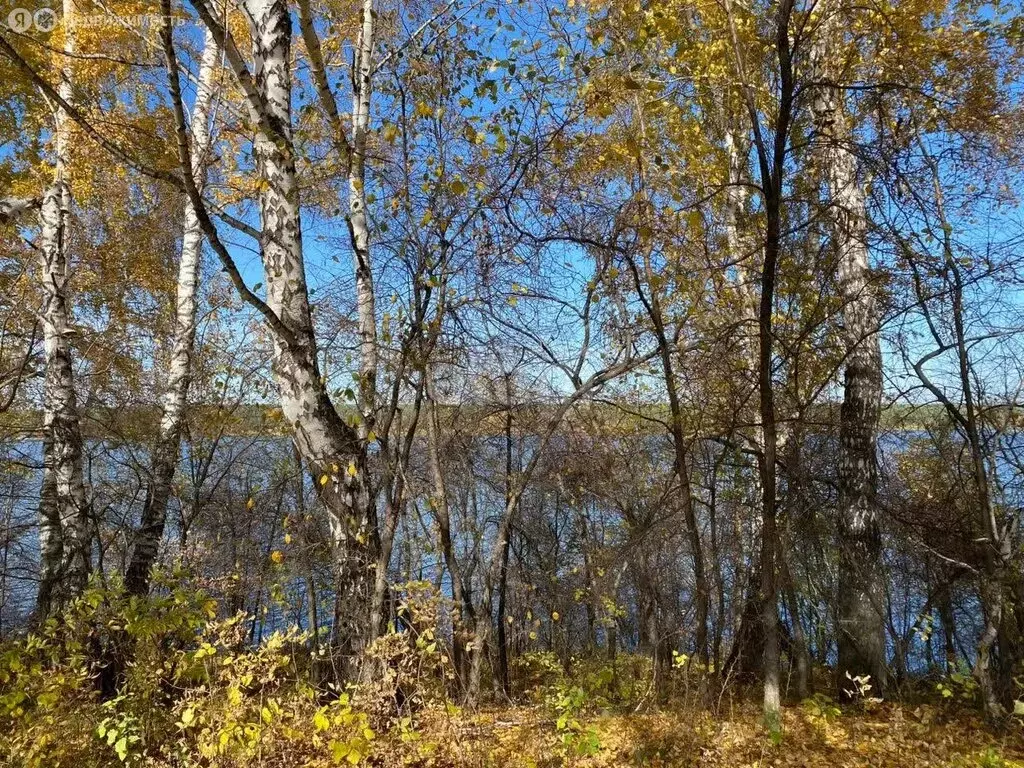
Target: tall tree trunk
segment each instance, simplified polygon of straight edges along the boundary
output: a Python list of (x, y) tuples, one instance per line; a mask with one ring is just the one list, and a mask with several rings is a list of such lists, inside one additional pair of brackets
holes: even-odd
[(311, 652), (314, 681), (319, 681), (317, 665), (320, 660), (319, 652), (320, 648), (318, 605), (318, 598), (315, 575), (312, 565), (312, 539), (309, 535), (305, 497), (304, 469), (301, 457), (293, 444), (292, 449), (295, 466), (295, 480), (296, 522), (301, 533), (299, 542), (303, 548), (302, 567), (303, 577), (306, 583), (308, 606), (308, 630), (311, 640)]
[(509, 653), (506, 629), (506, 608), (507, 602), (508, 568), (511, 545), (511, 535), (504, 542), (502, 557), (501, 573), (499, 583), (497, 612), (498, 670), (498, 680), (501, 691), (508, 698), (511, 694), (509, 668)]
[[(406, 424), (400, 411), (396, 412), (397, 420), (388, 419), (388, 432), (393, 431), (398, 440), (397, 448), (389, 461), (390, 465), (383, 469), (386, 494), (383, 524), (381, 528), (375, 565), (374, 582), (367, 640), (371, 643), (377, 639), (384, 627), (385, 605), (389, 589), (387, 577), (393, 551), (396, 532), (406, 500), (406, 477), (411, 451), (417, 432), (425, 388), (425, 372), (421, 369), (411, 413)], [(375, 671), (369, 664), (362, 671), (364, 680), (369, 681)], [(389, 444), (393, 438), (385, 436)]]
[(740, 44), (731, 0), (726, 0), (725, 7), (742, 94), (753, 131), (759, 170), (765, 222), (758, 313), (758, 379), (759, 411), (764, 444), (759, 460), (762, 496), (762, 516), (760, 571), (760, 591), (762, 628), (764, 635), (763, 680), (763, 709), (769, 730), (774, 734), (781, 730), (780, 709), (780, 666), (776, 566), (776, 423), (773, 378), (774, 337), (773, 324), (776, 276), (782, 243), (782, 216), (784, 181), (795, 90), (790, 23), (794, 6), (793, 0), (783, 0), (778, 4), (774, 40), (779, 69), (778, 109), (773, 120), (771, 142), (765, 134), (753, 90), (746, 80), (745, 59)]
[(359, 337), (359, 408), (362, 416), (359, 425), (360, 437), (365, 440), (374, 427), (376, 400), (378, 353), (375, 308), (375, 294), (366, 211), (367, 204), (366, 185), (366, 141), (368, 133), (372, 86), (374, 26), (373, 0), (363, 0), (361, 15), (361, 25), (356, 45), (356, 66), (352, 76), (353, 85), (351, 150), (349, 154), (349, 215), (348, 220), (354, 267)]
[[(401, 514), (401, 508), (405, 503), (404, 472), (399, 472), (392, 482), (393, 486), (388, 489), (388, 497), (384, 503), (383, 525), (381, 527), (373, 569), (374, 575), (366, 636), (366, 644), (371, 644), (379, 638), (384, 627), (385, 609), (389, 590), (388, 581), (388, 572), (394, 547), (394, 541)], [(377, 671), (373, 669), (373, 665), (367, 664), (360, 671), (364, 681), (369, 682)]]
[[(354, 497), (351, 503), (336, 504), (339, 519), (352, 518), (351, 523), (333, 527), (340, 561), (351, 561), (352, 567), (345, 566), (348, 597), (343, 599), (354, 608), (358, 607), (361, 597), (368, 599), (366, 586), (367, 558), (380, 560), (382, 532), (378, 529), (372, 487), (365, 475), (365, 449), (376, 426), (378, 347), (375, 311), (375, 293), (367, 215), (366, 173), (366, 142), (369, 130), (376, 14), (371, 0), (362, 0), (359, 31), (355, 43), (351, 76), (352, 90), (351, 137), (347, 135), (339, 108), (328, 78), (322, 51), (309, 1), (298, 0), (298, 14), (301, 32), (308, 53), (311, 77), (323, 109), (332, 129), (332, 143), (347, 171), (349, 192), (348, 221), (355, 275), (357, 323), (360, 340), (357, 407), (360, 415), (355, 431), (357, 439), (353, 459), (360, 473), (352, 475)], [(345, 526), (357, 531), (345, 533)]]
[[(693, 562), (695, 619), (694, 624), (694, 642), (697, 657), (702, 664), (707, 665), (709, 660), (708, 629), (710, 594), (702, 540), (696, 511), (687, 458), (689, 444), (684, 431), (684, 416), (678, 393), (672, 356), (672, 346), (668, 340), (662, 318), (661, 307), (656, 292), (652, 291), (648, 308), (656, 329), (663, 371), (670, 408), (670, 433), (672, 438), (674, 470), (680, 485), (680, 498), (687, 530), (687, 536)], [(648, 278), (652, 277), (648, 261)]]
[[(167, 505), (178, 459), (192, 369), (192, 358), (196, 328), (197, 288), (203, 241), (202, 231), (191, 199), (186, 198), (181, 256), (178, 271), (174, 332), (166, 386), (162, 399), (160, 429), (153, 451), (149, 483), (140, 526), (125, 579), (126, 590), (131, 594), (142, 595), (148, 592), (151, 570), (157, 556), (165, 525)], [(197, 189), (203, 189), (211, 146), (209, 115), (220, 52), (211, 32), (207, 30), (191, 120), (194, 177)]]
[(519, 494), (515, 494), (515, 499), (511, 503), (507, 503), (499, 524), (492, 555), (484, 575), (484, 582), (480, 604), (475, 610), (475, 624), (470, 657), (469, 676), (466, 691), (466, 699), (468, 704), (476, 704), (480, 693), (483, 670), (483, 664), (493, 622), (492, 613), (494, 589), (500, 578), (500, 573), (504, 555), (508, 544), (514, 509)]
[[(735, 264), (737, 292), (740, 300), (743, 331), (740, 336), (741, 352), (752, 375), (752, 399), (758, 403), (759, 381), (759, 296), (756, 287), (764, 259), (764, 243), (758, 243), (749, 228), (748, 199), (751, 118), (741, 109), (734, 109), (727, 103), (725, 107), (725, 145), (729, 162), (724, 217), (726, 240), (730, 262)], [(765, 628), (762, 619), (760, 566), (752, 563), (749, 579), (740, 578), (741, 568), (735, 568), (736, 596), (733, 600), (736, 630), (726, 666), (741, 679), (752, 680), (762, 672), (765, 646)], [(761, 464), (764, 460), (766, 439), (759, 405), (746, 437), (757, 463), (753, 474), (751, 493), (751, 525), (752, 541), (759, 542), (762, 536), (765, 511)], [(743, 562), (742, 552), (738, 550), (737, 565)]]
[(823, 17), (810, 57), (817, 82), (812, 98), (811, 110), (820, 147), (818, 155), (825, 173), (830, 197), (828, 206), (838, 261), (838, 286), (842, 302), (846, 363), (840, 420), (838, 525), (840, 546), (837, 677), (841, 693), (851, 688), (847, 677), (869, 676), (873, 694), (883, 693), (887, 683), (884, 578), (877, 498), (877, 440), (882, 388), (882, 365), (877, 304), (870, 278), (865, 195), (857, 176), (857, 160), (851, 148), (853, 136), (845, 110), (843, 91), (834, 84), (837, 74), (829, 59), (842, 37), (841, 17), (833, 2), (821, 9)]
[(433, 486), (433, 498), (434, 517), (438, 532), (442, 553), (452, 586), (453, 608), (453, 659), (459, 686), (465, 690), (469, 681), (470, 637), (475, 620), (472, 601), (464, 584), (461, 567), (457, 561), (452, 535), (449, 502), (446, 484), (441, 463), (440, 430), (431, 368), (427, 367), (426, 375), (426, 393), (430, 402), (427, 424), (427, 444), (428, 460)]
[[(509, 664), (505, 620), (508, 577), (508, 567), (511, 544), (511, 536), (507, 536), (504, 542), (501, 559), (497, 613), (497, 628), (499, 679), (502, 692), (506, 697), (510, 696)], [(513, 477), (513, 440), (512, 429), (513, 423), (511, 373), (505, 376), (506, 392), (505, 449), (505, 502), (507, 506), (514, 494)]]
[(792, 629), (791, 638), (790, 656), (795, 668), (795, 686), (798, 699), (804, 699), (810, 694), (810, 658), (806, 638), (800, 617), (799, 604), (795, 584), (789, 567), (784, 554), (780, 553), (779, 562), (785, 578), (784, 592)]
[[(779, 728), (780, 690), (780, 657), (778, 619), (776, 570), (776, 484), (775, 461), (776, 431), (771, 369), (772, 359), (772, 320), (775, 272), (778, 244), (776, 239), (766, 250), (765, 267), (763, 272), (760, 323), (759, 386), (761, 419), (765, 443), (759, 466), (761, 480), (763, 517), (761, 533), (760, 582), (761, 621), (764, 638), (763, 669), (764, 700), (763, 707), (771, 729)], [(769, 241), (778, 238), (777, 222), (775, 226), (769, 225)]]
[[(790, 658), (794, 668), (796, 694), (801, 699), (807, 698), (812, 687), (809, 645), (800, 616), (799, 593), (790, 563), (794, 562), (793, 545), (783, 548), (779, 552), (780, 571), (784, 580), (785, 598), (792, 627), (791, 632)], [(804, 455), (805, 438), (802, 423), (798, 421), (793, 427), (786, 445), (787, 509), (785, 528), (792, 532), (805, 520), (811, 507), (806, 494)], [(791, 375), (795, 387), (799, 388), (799, 381)], [(784, 536), (786, 540), (792, 541), (792, 536)]]
[(726, 622), (726, 596), (723, 554), (720, 546), (718, 528), (718, 485), (721, 462), (725, 454), (724, 450), (712, 459), (712, 469), (709, 482), (708, 517), (709, 521), (710, 559), (714, 566), (714, 574), (717, 593), (716, 608), (714, 623), (715, 628), (710, 655), (711, 664), (715, 674), (721, 674), (722, 648)]
[[(590, 536), (586, 511), (585, 502), (581, 501), (576, 506), (576, 511), (579, 528), (579, 536), (582, 561), (582, 577), (585, 588), (584, 606), (586, 619), (586, 635), (584, 647), (587, 656), (591, 656), (597, 645), (596, 627), (597, 619), (595, 604), (595, 588), (594, 569), (592, 562)], [(560, 494), (565, 494), (563, 478), (559, 476), (559, 484)]]
[[(375, 14), (372, 0), (362, 0), (360, 28), (355, 47), (355, 67), (352, 73), (352, 132), (349, 156), (349, 226), (355, 279), (359, 345), (358, 406), (360, 413), (356, 432), (364, 446), (373, 434), (376, 419), (378, 351), (376, 325), (374, 283), (367, 218), (366, 169), (366, 140), (368, 135), (372, 85)], [(383, 531), (370, 513), (368, 534), (376, 550), (369, 626), (369, 640), (376, 639), (383, 616), (383, 601), (387, 588), (387, 570), (402, 505), (404, 501), (403, 473), (398, 471), (399, 489), (386, 505)], [(376, 505), (371, 492), (368, 507)]]
[(954, 637), (956, 633), (954, 612), (952, 602), (953, 583), (952, 579), (948, 579), (940, 588), (938, 599), (938, 612), (940, 621), (942, 625), (944, 661), (942, 669), (943, 674), (949, 674), (956, 670), (957, 657)]
[[(55, 105), (53, 141), (54, 160), (53, 181), (45, 190), (40, 211), (41, 232), (39, 242), (40, 276), (44, 304), (40, 315), (44, 347), (43, 439), (43, 473), (39, 507), (41, 570), (36, 612), (39, 619), (53, 615), (84, 589), (91, 567), (91, 537), (82, 468), (83, 446), (75, 391), (71, 345), (72, 327), (70, 302), (67, 291), (69, 272), (69, 228), (72, 200), (68, 183), (71, 119), (61, 107)], [(75, 0), (63, 0), (64, 41), (58, 93), (67, 104), (74, 103), (71, 62), (76, 53)]]
[(344, 659), (342, 673), (349, 677), (355, 670), (368, 625), (370, 546), (370, 534), (375, 525), (370, 497), (365, 442), (339, 415), (328, 394), (319, 366), (304, 266), (299, 193), (290, 115), (291, 91), (290, 51), (291, 23), (287, 4), (281, 0), (249, 0), (246, 5), (252, 19), (254, 50), (258, 126), (253, 143), (258, 172), (263, 181), (260, 193), (261, 251), (266, 283), (266, 304), (281, 322), (270, 324), (273, 340), (273, 373), (279, 392), (283, 415), (293, 430), (296, 445), (312, 472), (320, 498), (327, 507), (336, 574), (335, 642)]

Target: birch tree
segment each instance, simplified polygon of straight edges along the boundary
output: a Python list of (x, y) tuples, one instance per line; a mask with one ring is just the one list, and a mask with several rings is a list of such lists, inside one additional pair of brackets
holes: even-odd
[[(260, 226), (257, 233), (266, 286), (266, 300), (261, 300), (245, 282), (220, 239), (194, 183), (190, 183), (192, 165), (185, 133), (175, 55), (169, 31), (164, 32), (170, 85), (178, 119), (178, 143), (186, 190), (198, 213), (201, 227), (243, 298), (264, 317), (273, 345), (272, 368), (285, 420), (292, 428), (296, 446), (314, 477), (316, 488), (327, 510), (337, 579), (335, 640), (347, 666), (354, 665), (365, 633), (367, 551), (373, 521), (365, 443), (335, 408), (320, 369), (306, 277), (302, 237), (301, 198), (291, 112), (291, 21), (287, 5), (277, 0), (256, 0), (245, 4), (252, 41), (252, 72), (230, 31), (202, 0), (196, 0), (194, 7), (224, 55), (245, 101), (246, 110), (254, 128), (253, 152), (259, 183)], [(363, 12), (373, 15), (368, 4)]]
[[(192, 371), (192, 360), (196, 331), (199, 274), (202, 252), (203, 234), (192, 200), (185, 197), (181, 253), (178, 265), (173, 333), (165, 389), (161, 399), (161, 414), (158, 437), (153, 448), (148, 487), (131, 560), (125, 576), (125, 587), (130, 594), (145, 594), (148, 589), (151, 569), (156, 559), (165, 524), (171, 487), (178, 461)], [(203, 193), (212, 149), (211, 112), (217, 88), (219, 49), (211, 32), (206, 30), (190, 123), (194, 181), (197, 192)]]
[[(44, 191), (40, 208), (39, 263), (43, 305), (40, 314), (44, 354), (43, 421), (43, 473), (39, 507), (41, 568), (37, 608), (39, 619), (52, 615), (85, 587), (91, 565), (91, 538), (82, 468), (83, 447), (76, 396), (71, 344), (74, 333), (68, 284), (70, 272), (70, 232), (72, 198), (69, 179), (71, 161), (72, 123), (63, 105), (51, 102), (53, 117), (52, 150), (53, 154), (52, 181)], [(74, 102), (73, 63), (76, 53), (75, 0), (64, 0), (62, 22), (63, 42), (59, 58), (59, 95), (65, 104)]]
[(838, 2), (818, 3), (813, 12), (819, 20), (809, 56), (813, 83), (809, 106), (814, 125), (816, 150), (830, 199), (826, 203), (837, 260), (837, 283), (842, 304), (845, 365), (839, 435), (839, 487), (838, 514), (840, 554), (838, 636), (838, 679), (841, 692), (857, 691), (850, 678), (868, 677), (874, 693), (884, 693), (886, 683), (885, 595), (881, 537), (879, 526), (877, 440), (883, 380), (879, 313), (871, 274), (867, 241), (868, 223), (863, 186), (859, 176), (851, 120), (847, 113), (842, 82), (844, 74), (836, 59), (842, 45), (843, 14)]

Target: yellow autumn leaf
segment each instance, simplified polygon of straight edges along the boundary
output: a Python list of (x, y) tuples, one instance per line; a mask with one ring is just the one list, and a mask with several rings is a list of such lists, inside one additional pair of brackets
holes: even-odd
[(313, 721), (314, 729), (318, 732), (326, 731), (330, 726), (329, 720), (323, 711), (318, 711), (314, 714)]

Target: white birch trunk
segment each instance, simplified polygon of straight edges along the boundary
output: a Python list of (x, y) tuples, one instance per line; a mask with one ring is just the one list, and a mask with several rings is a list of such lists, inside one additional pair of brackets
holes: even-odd
[[(374, 286), (367, 215), (366, 174), (366, 146), (372, 89), (374, 24), (373, 0), (362, 0), (361, 25), (356, 44), (356, 65), (352, 77), (353, 88), (352, 107), (352, 133), (349, 157), (349, 225), (354, 267), (359, 338), (358, 405), (360, 416), (356, 429), (361, 445), (365, 446), (375, 427), (378, 359)], [(360, 568), (361, 559), (372, 554), (376, 561), (368, 639), (373, 640), (380, 630), (378, 613), (384, 606), (377, 604), (378, 599), (382, 601), (386, 590), (386, 580), (398, 510), (386, 510), (384, 530), (379, 530), (375, 520), (367, 520), (367, 532), (363, 535), (370, 538), (370, 552), (362, 545), (346, 555), (356, 566), (353, 605), (358, 606), (368, 588), (360, 582), (367, 576), (367, 568)], [(375, 506), (368, 490), (367, 507)], [(371, 674), (368, 667), (363, 674)]]
[[(743, 327), (740, 337), (741, 351), (750, 373), (756, 375), (757, 365), (757, 316), (758, 298), (754, 289), (758, 269), (756, 265), (759, 250), (755, 241), (744, 229), (743, 221), (747, 208), (749, 193), (746, 186), (749, 182), (748, 169), (750, 142), (745, 129), (746, 122), (741, 116), (729, 115), (727, 109), (726, 120), (725, 144), (729, 162), (724, 221), (729, 258), (735, 265), (737, 291), (741, 300), (741, 315)], [(754, 516), (754, 539), (759, 535), (761, 515), (760, 482), (755, 473), (753, 500)], [(764, 445), (763, 428), (755, 422), (750, 430), (750, 441), (755, 452), (763, 453)], [(751, 390), (756, 389), (756, 378), (751, 384)], [(756, 263), (751, 269), (751, 260)]]
[[(68, 229), (71, 205), (71, 195), (67, 179), (70, 150), (70, 116), (54, 104), (54, 179), (44, 192), (40, 216), (39, 261), (43, 300), (41, 319), (44, 353), (43, 432), (43, 472), (39, 511), (40, 522), (41, 571), (36, 617), (44, 618), (57, 612), (85, 588), (91, 564), (91, 544), (82, 466), (82, 440), (75, 391), (70, 337), (73, 333), (68, 288)], [(70, 61), (76, 51), (74, 0), (63, 0), (64, 39), (59, 94), (68, 104), (74, 103)]]
[[(144, 594), (148, 591), (150, 572), (156, 559), (165, 524), (168, 499), (179, 454), (180, 442), (192, 372), (192, 359), (196, 329), (197, 287), (202, 251), (203, 237), (197, 213), (187, 197), (184, 208), (182, 248), (177, 281), (174, 330), (167, 382), (161, 401), (161, 422), (151, 464), (151, 475), (140, 526), (125, 579), (126, 587), (130, 594)], [(207, 30), (191, 119), (193, 170), (197, 189), (202, 192), (206, 179), (206, 170), (211, 148), (209, 114), (214, 91), (220, 51), (211, 33)]]
[(882, 367), (877, 304), (870, 276), (865, 195), (857, 174), (857, 160), (852, 150), (852, 132), (844, 102), (844, 91), (835, 85), (836, 69), (832, 64), (830, 50), (842, 40), (841, 18), (832, 2), (819, 9), (823, 16), (811, 53), (812, 72), (817, 83), (812, 95), (811, 110), (819, 147), (817, 154), (827, 182), (830, 198), (828, 207), (838, 259), (837, 276), (843, 316), (846, 363), (841, 414), (838, 476), (839, 488), (840, 592), (838, 646), (838, 674), (841, 688), (854, 688), (845, 676), (870, 675), (873, 695), (883, 692), (887, 680), (884, 607), (884, 591), (877, 500), (877, 434), (881, 407)]
[(290, 117), (291, 82), (290, 59), (291, 24), (287, 4), (281, 0), (249, 0), (245, 3), (252, 20), (256, 85), (271, 132), (260, 125), (254, 139), (254, 151), (262, 184), (260, 198), (262, 242), (261, 253), (265, 274), (267, 303), (293, 337), (287, 340), (273, 330), (273, 369), (284, 416), (293, 430), (295, 443), (316, 479), (316, 485), (328, 511), (338, 579), (335, 638), (353, 664), (366, 630), (368, 543), (371, 515), (364, 441), (340, 417), (330, 399), (319, 369), (304, 266), (299, 195)]
[[(761, 247), (745, 223), (749, 198), (748, 185), (750, 181), (748, 166), (751, 147), (747, 118), (742, 110), (735, 113), (725, 106), (725, 146), (728, 158), (728, 179), (724, 215), (726, 242), (730, 261), (735, 265), (736, 287), (741, 303), (740, 314), (742, 325), (740, 336), (740, 350), (751, 379), (749, 383), (752, 401), (757, 402), (759, 359), (759, 293), (754, 289), (760, 274)], [(752, 551), (749, 573), (736, 572), (737, 605), (741, 606), (737, 613), (734, 644), (729, 656), (734, 662), (733, 671), (744, 678), (753, 679), (760, 676), (765, 634), (759, 604), (760, 566)], [(751, 485), (750, 541), (755, 548), (762, 537), (763, 518), (763, 492), (759, 464), (755, 464)], [(755, 413), (747, 435), (751, 448), (760, 462), (765, 453), (765, 437), (759, 414)], [(743, 563), (747, 557), (740, 557), (738, 562)]]
[(353, 78), (352, 133), (349, 174), (349, 223), (354, 265), (359, 335), (360, 339), (359, 404), (361, 415), (359, 426), (360, 437), (365, 440), (374, 425), (378, 360), (374, 286), (366, 211), (365, 166), (372, 84), (374, 21), (372, 0), (364, 0), (362, 7), (362, 21), (357, 43), (357, 63)]

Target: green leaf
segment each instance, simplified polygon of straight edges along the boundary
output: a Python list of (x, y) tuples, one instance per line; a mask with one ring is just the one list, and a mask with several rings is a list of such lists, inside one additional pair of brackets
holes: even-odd
[(346, 756), (349, 752), (350, 749), (347, 743), (335, 741), (331, 741), (330, 746), (333, 758), (336, 763), (340, 763)]
[(317, 711), (314, 715), (313, 719), (314, 729), (319, 732), (327, 730), (331, 724), (325, 714), (321, 711)]

